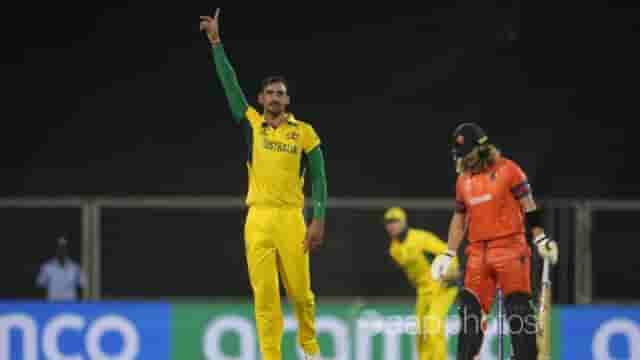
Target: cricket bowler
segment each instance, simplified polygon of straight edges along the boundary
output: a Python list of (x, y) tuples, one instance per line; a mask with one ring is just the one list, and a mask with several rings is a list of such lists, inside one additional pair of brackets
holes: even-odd
[(517, 163), (501, 155), (498, 149), (490, 143), (484, 130), (474, 123), (463, 123), (456, 128), (452, 137), (452, 153), (458, 175), (456, 186), (456, 207), (450, 223), (447, 253), (438, 257), (433, 264), (434, 277), (440, 278), (454, 258), (466, 230), (469, 244), (465, 251), (467, 258), (464, 280), (464, 287), (459, 297), (461, 328), (458, 345), (458, 360), (471, 360), (480, 352), (483, 338), (483, 328), (480, 324), (482, 317), (490, 310), (497, 286), (503, 291), (511, 335), (512, 346), (516, 360), (535, 360), (537, 356), (535, 311), (530, 304), (531, 296), (530, 272), (531, 254), (525, 235), (525, 223), (530, 226), (537, 251), (543, 258), (555, 263), (558, 257), (558, 245), (545, 234), (543, 226), (543, 210), (537, 207), (526, 175)]
[[(284, 323), (280, 297), (280, 284), (281, 280), (294, 309), (298, 324), (298, 340), (307, 360), (321, 359), (315, 328), (315, 298), (310, 285), (309, 250), (316, 250), (323, 241), (327, 188), (324, 162), (320, 139), (311, 125), (294, 117), (286, 108), (290, 101), (286, 80), (281, 77), (270, 77), (264, 80), (257, 99), (264, 112), (260, 112), (248, 104), (224, 49), (219, 32), (219, 9), (214, 16), (200, 16), (200, 30), (205, 31), (211, 46), (216, 69), (229, 103), (234, 122), (241, 128), (247, 142), (249, 187), (246, 202), (248, 209), (244, 232), (246, 256), (250, 281), (254, 297), (254, 308), (262, 360), (282, 360), (281, 347)], [(303, 214), (304, 201), (303, 188), (305, 173), (308, 166), (312, 183), (313, 217), (307, 229)]]
[(393, 260), (405, 273), (410, 283), (416, 290), (416, 320), (417, 326), (416, 349), (419, 360), (446, 360), (448, 357), (446, 333), (446, 320), (449, 309), (456, 297), (459, 289), (452, 283), (458, 275), (455, 264), (448, 268), (449, 272), (443, 276), (443, 281), (432, 279), (429, 259), (447, 253), (447, 244), (431, 232), (415, 228), (409, 227), (406, 213), (402, 208), (393, 207), (386, 210), (384, 217), (385, 228), (391, 240), (389, 251)]

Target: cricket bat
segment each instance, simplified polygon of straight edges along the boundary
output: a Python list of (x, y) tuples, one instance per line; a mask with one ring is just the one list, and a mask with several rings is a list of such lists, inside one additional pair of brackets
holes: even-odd
[(541, 289), (539, 300), (539, 306), (537, 322), (538, 328), (536, 333), (536, 337), (538, 348), (538, 360), (551, 360), (551, 316), (552, 294), (552, 290), (550, 278), (550, 269), (551, 265), (549, 259), (544, 259), (543, 266)]

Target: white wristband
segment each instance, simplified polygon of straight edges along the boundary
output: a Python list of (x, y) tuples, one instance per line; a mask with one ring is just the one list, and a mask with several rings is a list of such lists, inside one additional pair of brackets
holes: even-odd
[(449, 257), (454, 257), (456, 256), (456, 252), (450, 249), (448, 251), (447, 249), (446, 255), (451, 256)]

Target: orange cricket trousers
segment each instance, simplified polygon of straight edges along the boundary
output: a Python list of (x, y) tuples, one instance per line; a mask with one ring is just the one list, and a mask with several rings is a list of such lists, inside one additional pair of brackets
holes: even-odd
[(505, 297), (516, 292), (531, 294), (531, 283), (530, 279), (531, 271), (531, 251), (527, 244), (524, 234), (516, 234), (505, 237), (482, 241), (471, 242), (465, 250), (467, 260), (465, 271), (464, 286), (477, 296), (484, 313), (489, 313), (498, 286), (502, 291)]

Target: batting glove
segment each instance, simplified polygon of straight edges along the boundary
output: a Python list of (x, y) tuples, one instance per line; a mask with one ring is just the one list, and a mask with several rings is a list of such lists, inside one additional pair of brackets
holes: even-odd
[(452, 250), (448, 250), (445, 254), (438, 255), (434, 260), (431, 266), (431, 274), (434, 279), (438, 281), (445, 279), (446, 275), (449, 271), (450, 266), (452, 263), (456, 255)]
[(534, 238), (534, 242), (537, 248), (539, 255), (545, 259), (549, 259), (552, 264), (556, 264), (558, 259), (558, 250), (557, 243), (549, 238), (543, 233)]

